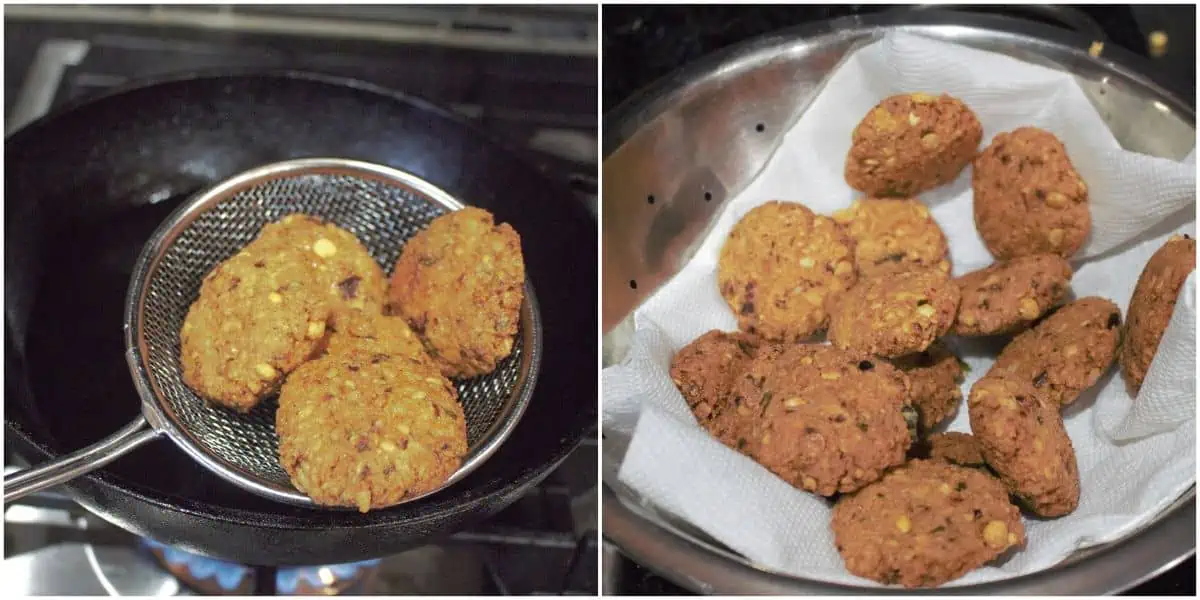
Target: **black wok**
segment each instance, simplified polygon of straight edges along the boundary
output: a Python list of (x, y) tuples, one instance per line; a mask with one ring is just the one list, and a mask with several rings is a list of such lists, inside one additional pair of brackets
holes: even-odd
[(314, 510), (279, 504), (242, 491), (205, 470), (166, 440), (156, 441), (91, 474), (63, 485), (80, 504), (127, 530), (184, 549), (251, 565), (322, 564), (353, 561), (399, 552), (482, 519), (505, 507), (556, 467), (596, 423), (597, 226), (593, 217), (566, 187), (527, 163), (518, 151), (493, 140), (466, 121), (417, 99), (356, 82), (310, 74), (240, 74), (183, 76), (135, 85), (60, 110), (16, 132), (5, 141), (5, 415), (7, 435), (18, 455), (35, 464), (86, 446), (117, 430), (139, 412), (139, 401), (122, 354), (122, 302), (136, 256), (154, 228), (182, 199), (222, 179), (257, 165), (301, 157), (332, 156), (374, 162), (412, 172), (464, 201), (488, 209), (521, 232), (528, 274), (538, 292), (543, 322), (544, 359), (532, 403), (509, 440), (480, 469), (447, 490), (416, 502), (368, 514)]

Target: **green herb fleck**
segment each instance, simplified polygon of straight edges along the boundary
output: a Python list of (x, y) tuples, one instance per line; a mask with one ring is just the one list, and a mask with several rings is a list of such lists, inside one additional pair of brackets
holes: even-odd
[(773, 392), (768, 391), (763, 393), (763, 402), (760, 415), (765, 415), (766, 412), (773, 397)]
[(884, 197), (901, 197), (906, 195), (904, 190), (908, 187), (906, 184), (899, 182), (889, 182), (882, 191), (881, 196)]

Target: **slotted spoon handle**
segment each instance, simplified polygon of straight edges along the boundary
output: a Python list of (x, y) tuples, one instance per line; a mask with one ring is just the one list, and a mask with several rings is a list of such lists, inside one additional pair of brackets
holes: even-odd
[(159, 431), (147, 427), (147, 420), (140, 414), (136, 420), (112, 435), (92, 445), (39, 466), (7, 475), (4, 480), (4, 500), (6, 504), (27, 495), (75, 478), (104, 466), (146, 442), (159, 437)]

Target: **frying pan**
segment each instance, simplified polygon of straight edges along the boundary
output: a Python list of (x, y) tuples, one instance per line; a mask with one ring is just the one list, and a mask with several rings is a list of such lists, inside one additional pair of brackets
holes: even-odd
[(140, 249), (157, 225), (185, 198), (232, 175), (263, 164), (306, 157), (333, 156), (391, 166), (416, 175), (468, 203), (485, 208), (521, 233), (528, 277), (538, 291), (545, 353), (532, 401), (512, 435), (486, 463), (444, 492), (390, 509), (363, 514), (325, 511), (278, 503), (245, 492), (206, 471), (171, 444), (154, 441), (102, 469), (63, 485), (80, 504), (124, 529), (183, 549), (245, 564), (266, 565), (341, 563), (393, 554), (479, 521), (507, 506), (556, 467), (596, 423), (596, 221), (564, 184), (543, 174), (514, 150), (458, 117), (418, 99), (354, 81), (312, 74), (232, 72), (184, 75), (135, 84), (59, 110), (14, 133), (6, 140), (5, 225), (5, 424), (15, 451), (33, 464), (99, 441), (138, 414), (139, 401), (122, 355), (122, 299)]

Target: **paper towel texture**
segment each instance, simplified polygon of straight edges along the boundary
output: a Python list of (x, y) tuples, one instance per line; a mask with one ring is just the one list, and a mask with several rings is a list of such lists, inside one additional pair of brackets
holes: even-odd
[[(715, 270), (719, 249), (732, 225), (751, 208), (770, 200), (797, 201), (824, 215), (849, 205), (857, 195), (843, 180), (843, 167), (854, 126), (877, 102), (894, 93), (920, 92), (954, 94), (975, 111), (984, 127), (983, 146), (997, 133), (1029, 125), (1050, 130), (1063, 141), (1077, 170), (1089, 185), (1093, 233), (1074, 260), (1073, 296), (1099, 295), (1111, 299), (1125, 312), (1141, 268), (1172, 232), (1195, 234), (1195, 161), (1177, 162), (1124, 151), (1070, 75), (1003, 56), (904, 34), (894, 34), (857, 52), (838, 69), (758, 178), (730, 204), (687, 267), (637, 311), (633, 346), (623, 362), (603, 371), (605, 436), (631, 437), (619, 474), (621, 480), (657, 507), (677, 515), (763, 567), (834, 582), (872, 584), (847, 573), (833, 544), (828, 502), (791, 487), (750, 460), (722, 446), (700, 428), (667, 375), (673, 352), (710, 329), (735, 330), (737, 321), (718, 293)], [(1050, 567), (1079, 548), (1114, 540), (1145, 523), (1195, 483), (1195, 279), (1188, 281), (1138, 399), (1131, 399), (1115, 367), (1065, 411), (1066, 427), (1076, 449), (1081, 476), (1081, 504), (1073, 514), (1056, 520), (1026, 520), (1028, 545), (1003, 562), (974, 571), (951, 585), (1005, 578)], [(974, 227), (969, 167), (955, 182), (921, 196), (948, 237), (955, 276), (993, 262)], [(1000, 349), (992, 341), (949, 339), (951, 345), (971, 367), (962, 388), (964, 398), (974, 382), (986, 372)], [(963, 407), (946, 430), (969, 431), (967, 412)]]

